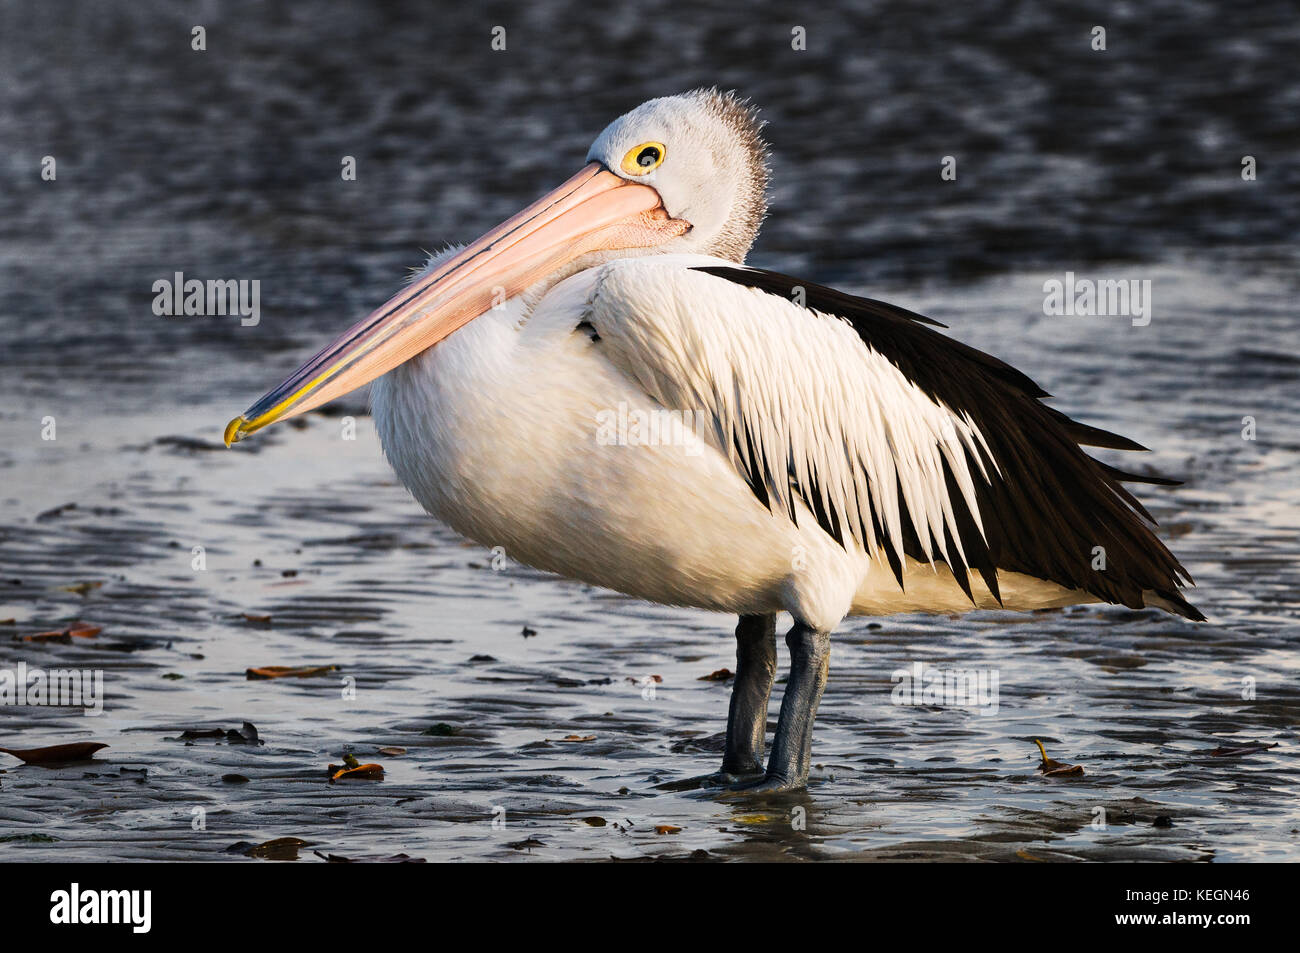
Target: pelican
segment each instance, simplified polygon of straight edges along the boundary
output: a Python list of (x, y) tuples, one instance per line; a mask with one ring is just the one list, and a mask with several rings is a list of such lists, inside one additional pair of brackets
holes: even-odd
[[(1124, 472), (1089, 457), (1080, 446), (1145, 450), (1124, 437), (1073, 420), (1041, 402), (1049, 394), (1012, 366), (940, 333), (936, 322), (896, 306), (743, 264), (767, 210), (768, 154), (755, 108), (713, 88), (648, 101), (617, 119), (596, 138), (578, 174), (471, 244), (436, 254), (409, 284), (227, 425), (226, 444), (372, 383), (371, 404), (382, 451), (422, 508), (461, 534), (527, 565), (645, 600), (737, 614), (737, 654), (722, 766), (707, 783), (760, 794), (798, 789), (808, 780), (815, 714), (828, 676), (831, 634), (846, 616), (1004, 608), (1025, 611), (1087, 602), (1156, 607), (1197, 621), (1205, 618), (1179, 592), (1192, 579), (1152, 530), (1152, 518), (1122, 482), (1174, 483)], [(776, 671), (775, 615), (789, 612), (790, 671), (766, 768), (763, 764), (768, 705)]]

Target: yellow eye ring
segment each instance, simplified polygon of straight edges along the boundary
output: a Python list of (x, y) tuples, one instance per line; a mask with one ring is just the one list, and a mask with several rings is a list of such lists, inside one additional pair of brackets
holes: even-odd
[(662, 163), (666, 155), (666, 148), (662, 142), (649, 141), (636, 146), (629, 150), (621, 162), (622, 171), (630, 175), (637, 176), (644, 175), (656, 168)]

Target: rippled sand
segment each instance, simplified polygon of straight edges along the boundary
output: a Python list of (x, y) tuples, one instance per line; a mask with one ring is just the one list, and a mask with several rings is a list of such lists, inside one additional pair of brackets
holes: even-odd
[[(34, 405), (5, 413), (1, 615), (14, 638), (84, 619), (104, 632), (65, 644), (0, 641), (4, 664), (104, 670), (107, 712), (96, 719), (56, 709), (7, 709), (5, 743), (20, 748), (83, 739), (109, 743), (93, 762), (55, 768), (4, 764), (0, 820), (9, 858), (243, 858), (226, 848), (291, 836), (341, 856), (405, 853), (426, 859), (703, 857), (1061, 859), (1296, 859), (1297, 600), (1296, 361), (1269, 342), (1289, 318), (1278, 304), (1233, 312), (1192, 270), (1156, 273), (1159, 308), (1147, 329), (1108, 319), (1023, 318), (1042, 279), (1033, 275), (905, 301), (950, 322), (959, 336), (1010, 358), (1066, 399), (1060, 405), (1159, 448), (1149, 462), (1188, 484), (1143, 495), (1200, 586), (1194, 600), (1212, 620), (1200, 626), (1153, 612), (1087, 607), (1061, 612), (850, 620), (836, 636), (807, 795), (765, 806), (658, 788), (716, 767), (730, 684), (699, 679), (733, 662), (728, 618), (649, 606), (537, 574), (453, 538), (421, 515), (383, 463), (367, 417), (347, 442), (339, 416), (315, 415), (231, 450), (209, 449), (224, 409), (187, 407), (173, 416), (73, 413), (50, 445), (29, 438)], [(891, 704), (892, 672), (913, 663), (999, 672), (997, 713)], [(384, 764), (386, 780), (327, 783), (325, 768), (347, 753)], [(264, 746), (175, 740), (185, 728), (237, 728), (245, 720), (258, 727)], [(338, 672), (306, 680), (246, 681), (246, 667), (339, 665)], [(1053, 758), (1085, 766), (1082, 778), (1042, 778), (1033, 738), (1043, 738)], [(1244, 757), (1209, 757), (1209, 751), (1251, 740), (1281, 746)], [(1220, 292), (1277, 299), (1277, 275)], [(1260, 439), (1241, 440), (1240, 415), (1258, 415)], [(205, 547), (206, 571), (192, 570), (193, 546)], [(1240, 698), (1244, 677), (1256, 679), (1256, 699)]]

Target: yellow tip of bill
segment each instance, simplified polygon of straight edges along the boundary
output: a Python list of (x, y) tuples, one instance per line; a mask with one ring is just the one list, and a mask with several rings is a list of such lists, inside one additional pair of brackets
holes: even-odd
[(231, 420), (226, 426), (224, 432), (224, 441), (227, 448), (242, 437), (241, 430), (242, 426), (246, 424), (247, 420), (241, 415)]

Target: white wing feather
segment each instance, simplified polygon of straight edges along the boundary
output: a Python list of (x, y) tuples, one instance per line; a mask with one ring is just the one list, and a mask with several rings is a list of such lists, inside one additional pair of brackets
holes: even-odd
[[(599, 267), (585, 315), (599, 335), (601, 351), (665, 408), (701, 412), (714, 423), (713, 443), (745, 475), (759, 474), (777, 508), (792, 513), (795, 497), (819, 493), (822, 509), (837, 516), (847, 545), (852, 539), (874, 556), (886, 543), (901, 561), (905, 515), (911, 522), (927, 559), (948, 558), (947, 539), (953, 540), (963, 563), (968, 563), (944, 477), (945, 461), (982, 535), (984, 530), (976, 500), (974, 479), (988, 480), (985, 440), (971, 420), (928, 396), (882, 355), (869, 347), (847, 321), (691, 268), (732, 263), (695, 255), (619, 260)], [(751, 438), (759, 459), (750, 459), (744, 435)], [(875, 524), (883, 528), (885, 539), (876, 539)], [(969, 459), (977, 462), (978, 474), (972, 474)]]

